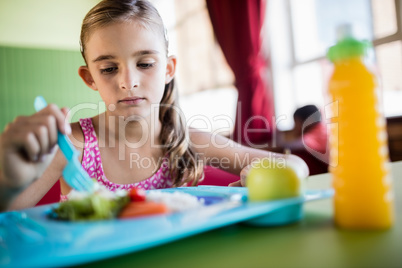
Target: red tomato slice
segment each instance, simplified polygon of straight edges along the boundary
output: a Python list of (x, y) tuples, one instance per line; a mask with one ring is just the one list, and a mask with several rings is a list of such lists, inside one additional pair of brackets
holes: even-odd
[(132, 202), (141, 202), (146, 200), (146, 194), (145, 190), (138, 188), (134, 188), (130, 190), (129, 195)]

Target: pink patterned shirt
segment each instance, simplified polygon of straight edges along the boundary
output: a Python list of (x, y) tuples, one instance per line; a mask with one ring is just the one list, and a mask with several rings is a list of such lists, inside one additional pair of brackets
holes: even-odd
[(132, 184), (119, 184), (109, 181), (105, 176), (101, 159), (99, 147), (96, 135), (91, 118), (87, 118), (79, 120), (84, 136), (84, 150), (82, 160), (82, 166), (88, 173), (91, 178), (96, 178), (98, 182), (113, 192), (118, 189), (127, 190), (134, 188), (141, 188), (146, 190), (153, 189), (171, 188), (173, 184), (169, 171), (168, 163), (168, 159), (164, 158), (159, 170), (149, 178)]

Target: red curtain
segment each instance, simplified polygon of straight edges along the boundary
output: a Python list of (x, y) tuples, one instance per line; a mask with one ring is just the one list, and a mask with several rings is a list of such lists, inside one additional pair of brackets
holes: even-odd
[(238, 98), (237, 115), (234, 134), (234, 140), (243, 144), (253, 146), (257, 144), (266, 144), (270, 142), (273, 131), (272, 118), (274, 114), (274, 104), (270, 87), (265, 82), (262, 76), (266, 70), (266, 66), (264, 58), (261, 53), (262, 42), (260, 33), (263, 24), (266, 4), (264, 0), (206, 0), (208, 10), (215, 34), (227, 61), (234, 73), (239, 96)]

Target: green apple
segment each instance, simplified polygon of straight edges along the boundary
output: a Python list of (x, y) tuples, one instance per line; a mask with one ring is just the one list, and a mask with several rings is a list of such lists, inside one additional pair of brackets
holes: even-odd
[(302, 194), (302, 188), (303, 180), (308, 176), (308, 169), (304, 161), (297, 157), (291, 156), (284, 156), (282, 164), (277, 158), (273, 160), (271, 159), (265, 158), (257, 162), (252, 164), (251, 168), (246, 177), (246, 183), (249, 193), (249, 201), (259, 201), (280, 199), (301, 196)]

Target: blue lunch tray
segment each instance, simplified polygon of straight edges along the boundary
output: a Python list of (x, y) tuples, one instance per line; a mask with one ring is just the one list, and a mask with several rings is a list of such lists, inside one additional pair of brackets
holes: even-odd
[[(0, 225), (0, 267), (18, 267), (22, 266), (39, 267), (49, 266), (54, 267), (82, 264), (141, 250), (163, 244), (220, 227), (240, 222), (261, 226), (281, 225), (297, 221), (302, 218), (302, 206), (304, 202), (333, 197), (333, 190), (310, 190), (305, 192), (303, 197), (284, 199), (266, 202), (246, 202), (247, 196), (247, 188), (239, 187), (201, 186), (198, 187), (183, 187), (170, 189), (156, 190), (168, 192), (179, 191), (191, 194), (204, 199), (206, 206), (200, 209), (178, 213), (129, 219), (120, 219), (86, 222), (68, 222), (52, 220), (47, 217), (47, 213), (54, 204), (27, 209), (22, 211), (27, 217), (40, 227), (36, 233), (29, 230), (29, 226), (23, 227), (26, 235), (16, 235), (13, 231), (14, 227), (10, 225)], [(0, 220), (8, 215), (13, 212), (0, 213)]]

